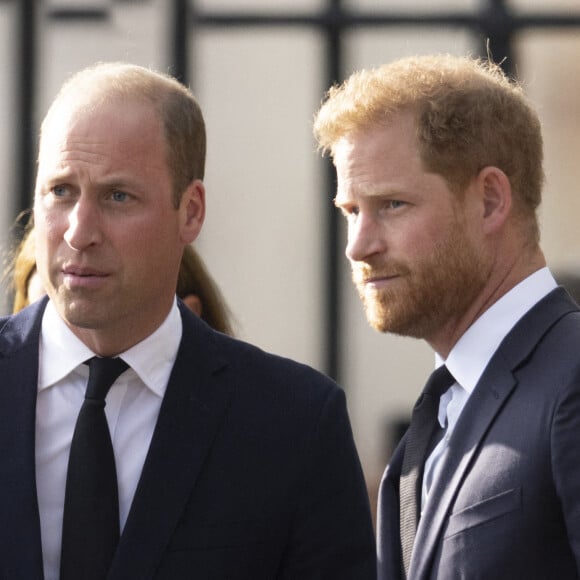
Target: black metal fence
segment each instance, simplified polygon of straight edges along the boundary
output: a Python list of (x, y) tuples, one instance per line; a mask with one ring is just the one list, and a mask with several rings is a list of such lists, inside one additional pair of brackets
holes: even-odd
[[(355, 29), (384, 29), (386, 34), (395, 27), (437, 28), (442, 26), (467, 30), (472, 33), (482, 55), (490, 55), (512, 75), (518, 58), (514, 53), (515, 40), (520, 31), (532, 29), (580, 29), (580, 13), (522, 13), (513, 11), (505, 0), (482, 0), (479, 9), (466, 12), (434, 12), (432, 6), (429, 13), (391, 11), (386, 0), (384, 9), (365, 12), (354, 9), (341, 0), (327, 0), (324, 8), (316, 12), (244, 11), (214, 12), (198, 8), (194, 0), (167, 0), (167, 9), (171, 11), (170, 44), (167, 48), (170, 70), (183, 83), (196, 84), (190, 77), (190, 43), (193, 31), (205, 28), (298, 28), (316, 30), (324, 39), (326, 49), (321, 72), (327, 86), (342, 80), (344, 68), (344, 32)], [(101, 23), (109, 20), (115, 4), (145, 3), (149, 0), (114, 0), (104, 9), (101, 4), (93, 8), (87, 0), (80, 1), (77, 7), (47, 9), (41, 0), (0, 0), (0, 4), (13, 3), (18, 8), (15, 47), (17, 77), (14, 84), (18, 133), (14, 137), (16, 148), (14, 206), (17, 213), (29, 207), (33, 187), (36, 132), (37, 128), (33, 126), (38, 73), (37, 67), (39, 46), (37, 27), (54, 21), (75, 23), (79, 21)], [(330, 375), (340, 379), (341, 322), (339, 305), (341, 300), (339, 279), (340, 269), (338, 216), (329, 202), (325, 225), (324, 253), (327, 270), (325, 274), (324, 347), (324, 370)], [(334, 197), (334, 171), (327, 161), (326, 174), (328, 198)]]

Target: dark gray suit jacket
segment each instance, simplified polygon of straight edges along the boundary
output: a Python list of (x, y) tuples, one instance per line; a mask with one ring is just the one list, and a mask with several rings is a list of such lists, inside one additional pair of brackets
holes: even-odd
[[(565, 580), (578, 578), (580, 574), (580, 313), (577, 306), (563, 289), (559, 288), (548, 295), (520, 320), (498, 348), (466, 405), (450, 440), (439, 477), (434, 483), (419, 525), (409, 578), (413, 580), (441, 579), (500, 580)], [(398, 481), (405, 442), (403, 438), (386, 471), (381, 485), (379, 527), (379, 579), (390, 580), (400, 577)]]
[[(110, 580), (183, 579), (363, 579), (375, 577), (374, 539), (365, 487), (346, 411), (344, 394), (332, 381), (307, 367), (260, 351), (256, 348), (215, 332), (181, 305), (183, 337), (131, 510), (109, 576)], [(37, 386), (39, 333), (44, 301), (0, 322), (0, 552), (0, 579), (31, 580), (42, 579), (41, 541), (35, 483), (35, 405)]]

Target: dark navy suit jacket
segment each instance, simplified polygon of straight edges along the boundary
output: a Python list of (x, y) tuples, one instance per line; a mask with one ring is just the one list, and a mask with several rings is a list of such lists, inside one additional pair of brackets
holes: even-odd
[[(466, 405), (450, 439), (438, 478), (434, 482), (419, 525), (408, 580), (478, 580), (570, 580), (580, 577), (580, 314), (578, 307), (563, 289), (553, 291), (524, 316), (506, 337), (492, 358)], [(398, 482), (405, 442), (403, 438), (386, 471), (381, 487), (378, 531), (380, 580), (393, 580), (400, 577)]]
[[(180, 305), (184, 334), (135, 496), (109, 576), (110, 580), (183, 579), (263, 580), (278, 579), (369, 579), (375, 576), (374, 540), (365, 486), (346, 411), (344, 394), (331, 380), (305, 366), (267, 353), (214, 331)], [(12, 317), (0, 319), (0, 567), (0, 579), (34, 580), (43, 578), (39, 521), (35, 482), (35, 405), (37, 389), (39, 332), (45, 300)]]

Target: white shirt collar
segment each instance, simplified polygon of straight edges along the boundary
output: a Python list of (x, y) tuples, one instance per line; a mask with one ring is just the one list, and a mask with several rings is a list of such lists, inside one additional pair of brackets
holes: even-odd
[(498, 300), (473, 323), (454, 346), (445, 362), (436, 354), (436, 366), (440, 366), (444, 362), (456, 380), (468, 393), (472, 392), (496, 350), (507, 335), (519, 320), (538, 302), (550, 292), (558, 286), (548, 268), (544, 267), (527, 277)]
[[(163, 323), (149, 336), (120, 355), (146, 386), (158, 396), (163, 397), (177, 354), (182, 334), (182, 322), (176, 300), (174, 300), (173, 306)], [(43, 316), (40, 339), (40, 350), (38, 390), (46, 389), (64, 378), (85, 361), (95, 355), (70, 329), (59, 316), (53, 304), (49, 299)]]

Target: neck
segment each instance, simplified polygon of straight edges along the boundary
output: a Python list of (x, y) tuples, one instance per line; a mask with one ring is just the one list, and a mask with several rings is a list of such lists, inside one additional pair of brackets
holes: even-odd
[(538, 270), (546, 266), (546, 260), (541, 250), (537, 247), (531, 255), (519, 256), (512, 262), (507, 262), (504, 267), (493, 270), (486, 284), (467, 310), (456, 318), (450, 321), (442, 328), (438, 329), (434, 336), (424, 338), (428, 343), (442, 358), (446, 359), (453, 347), (473, 323), (480, 317), (494, 304), (523, 280)]
[(70, 324), (65, 319), (65, 322), (72, 332), (92, 351), (97, 355), (101, 357), (115, 357), (126, 351), (144, 340), (156, 331), (164, 322), (170, 311), (171, 305), (166, 312), (161, 316), (147, 321), (139, 321), (138, 324), (124, 323), (113, 328), (84, 328)]

